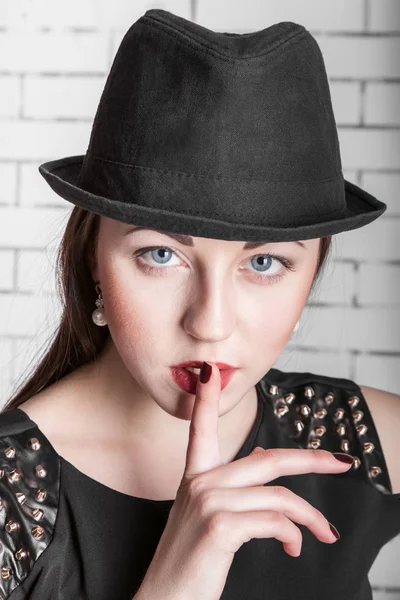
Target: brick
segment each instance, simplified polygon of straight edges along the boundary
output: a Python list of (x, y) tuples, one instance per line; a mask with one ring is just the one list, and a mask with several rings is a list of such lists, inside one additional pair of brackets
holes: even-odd
[(0, 239), (3, 248), (49, 249), (57, 245), (64, 229), (70, 212), (61, 209), (23, 208), (13, 209), (0, 207)]
[(342, 161), (342, 165), (348, 168), (381, 170), (386, 169), (398, 170), (400, 163), (400, 130), (370, 129), (364, 128), (354, 129), (350, 128), (342, 130), (339, 126), (338, 133)]
[[(395, 589), (399, 590), (400, 586), (400, 573), (398, 567), (398, 558), (400, 550), (400, 536), (398, 535), (381, 549), (380, 553), (375, 560), (369, 572), (370, 583), (376, 586), (387, 587), (387, 598), (384, 600), (398, 600), (399, 596), (399, 593), (394, 591)], [(390, 588), (394, 588), (391, 593)]]
[(0, 118), (17, 118), (20, 106), (20, 78), (14, 75), (0, 75)]
[(330, 82), (330, 89), (332, 100), (332, 105), (337, 126), (352, 124), (358, 124), (360, 121), (361, 111), (360, 88), (360, 84), (357, 82)]
[[(400, 62), (397, 58), (400, 54), (400, 37), (380, 37), (372, 35), (363, 37), (359, 36), (348, 36), (342, 35), (329, 36), (315, 35), (323, 55), (326, 69), (329, 77), (363, 79), (400, 78)], [(332, 3), (333, 8), (336, 3)]]
[(93, 120), (96, 111), (107, 79), (103, 76), (92, 76), (88, 77), (76, 76), (67, 77), (63, 76), (40, 77), (34, 76), (27, 76), (24, 82), (24, 100), (23, 109), (24, 117), (39, 119), (76, 118)]
[(367, 225), (350, 231), (343, 232), (335, 236), (338, 255), (342, 259), (347, 259), (364, 261), (373, 260), (389, 261), (400, 260), (400, 220), (397, 219), (385, 218), (384, 215)]
[(400, 174), (396, 173), (387, 173), (363, 172), (360, 186), (362, 187), (377, 198), (387, 204), (387, 209), (384, 214), (389, 217), (391, 215), (400, 215)]
[(0, 71), (10, 72), (41, 73), (48, 73), (73, 72), (77, 73), (88, 72), (104, 74), (108, 69), (108, 35), (103, 33), (69, 32), (35, 32), (19, 30), (0, 34)]
[(54, 249), (50, 252), (36, 251), (26, 251), (20, 252), (17, 263), (17, 291), (22, 292), (32, 292), (39, 295), (46, 294), (56, 294), (55, 279), (55, 254)]
[(400, 266), (396, 266), (381, 264), (361, 264), (359, 267), (359, 274), (358, 283), (359, 285), (357, 297), (358, 301), (361, 305), (396, 305), (400, 308)]
[(79, 155), (85, 154), (89, 143), (92, 122), (61, 122), (20, 120), (4, 122), (0, 130), (0, 158), (11, 160), (36, 160), (43, 162), (66, 156)]
[(399, 0), (369, 0), (369, 25), (368, 30), (373, 31), (396, 32), (400, 32), (400, 5)]
[(0, 291), (8, 291), (13, 289), (14, 267), (15, 269), (14, 256), (14, 251), (10, 250), (0, 250)]
[[(16, 197), (17, 181), (17, 165), (14, 163), (0, 163), (0, 179), (1, 183), (0, 188), (0, 209), (2, 205), (12, 205), (15, 201)], [(1, 149), (1, 142), (0, 147)], [(1, 133), (1, 127), (0, 130)]]
[(13, 357), (13, 345), (12, 340), (3, 337), (2, 339), (0, 336), (0, 373), (1, 377), (5, 377), (8, 378), (10, 374), (11, 370), (11, 364)]
[(52, 189), (38, 171), (39, 162), (37, 163), (22, 163), (20, 166), (21, 177), (20, 184), (20, 201), (19, 203), (21, 207), (27, 207), (37, 206), (48, 207), (57, 206), (65, 210), (72, 210), (73, 206), (57, 194)]
[(400, 125), (400, 85), (392, 82), (388, 83), (367, 82), (366, 89), (364, 121), (365, 125)]
[(237, 32), (262, 29), (280, 21), (293, 21), (303, 25), (309, 30), (330, 31), (363, 31), (363, 0), (337, 0), (333, 2), (329, 0), (304, 0), (300, 2), (296, 0), (271, 0), (267, 2), (260, 0), (247, 0), (247, 2), (231, 2), (227, 10), (226, 0), (198, 0), (196, 15), (196, 21), (206, 27), (217, 30)]
[(379, 308), (331, 307), (312, 307), (306, 306), (304, 310), (305, 326), (303, 336), (298, 337), (297, 344), (301, 347), (342, 350), (346, 348), (361, 351), (400, 352), (400, 312), (397, 307), (393, 308), (387, 307), (383, 310)]
[(287, 345), (280, 355), (274, 366), (275, 367), (284, 371), (309, 372), (325, 375), (329, 377), (342, 377), (350, 378), (350, 360), (347, 352), (330, 352), (325, 350), (313, 351), (308, 351), (304, 348), (296, 351), (295, 334), (291, 342)]
[(400, 371), (399, 366), (400, 360), (400, 356), (381, 355), (372, 353), (370, 354), (364, 353), (358, 354), (355, 358), (355, 367), (357, 382), (362, 385), (392, 392), (393, 393), (400, 394)]
[(98, 3), (99, 14), (101, 19), (101, 26), (109, 28), (118, 28), (126, 32), (133, 23), (149, 9), (156, 8), (166, 10), (187, 19), (191, 20), (191, 0), (171, 0), (152, 2), (148, 0), (135, 0), (135, 3), (130, 0), (118, 0), (117, 3), (106, 0), (100, 0)]
[(53, 327), (59, 316), (59, 309), (56, 303), (56, 299), (51, 296), (42, 297), (19, 293), (7, 294), (0, 294), (0, 335), (7, 336), (15, 335), (33, 337), (45, 333), (49, 336), (49, 327)]
[(330, 259), (326, 264), (326, 269), (322, 277), (313, 294), (309, 299), (309, 303), (350, 305), (355, 294), (355, 279), (356, 275), (354, 265), (352, 264)]

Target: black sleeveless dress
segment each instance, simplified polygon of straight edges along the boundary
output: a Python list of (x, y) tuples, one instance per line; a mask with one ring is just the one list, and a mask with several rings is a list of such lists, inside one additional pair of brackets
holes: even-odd
[[(313, 448), (348, 453), (356, 457), (356, 464), (343, 474), (306, 474), (280, 477), (264, 485), (283, 485), (311, 503), (339, 530), (341, 538), (333, 544), (322, 543), (305, 526), (298, 524), (303, 536), (301, 555), (295, 559), (283, 550), (282, 543), (274, 538), (252, 539), (236, 551), (221, 600), (296, 600), (300, 597), (309, 600), (373, 600), (368, 573), (381, 548), (400, 533), (400, 494), (393, 494), (382, 447), (367, 404), (358, 385), (351, 380), (324, 376), (306, 372), (286, 372), (272, 368), (257, 384), (258, 414), (251, 431), (234, 460), (247, 456), (255, 446), (267, 447)], [(134, 497), (112, 489), (82, 473), (56, 452), (53, 446), (27, 414), (18, 408), (0, 413), (0, 555), (1, 559), (0, 600), (130, 600), (136, 592), (151, 561), (174, 500), (153, 500)]]

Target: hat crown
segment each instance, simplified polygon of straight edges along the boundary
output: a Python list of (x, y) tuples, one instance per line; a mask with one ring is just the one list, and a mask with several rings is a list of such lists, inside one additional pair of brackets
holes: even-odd
[(260, 31), (232, 36), (215, 32), (160, 9), (153, 9), (146, 12), (126, 33), (116, 55), (95, 117), (88, 151), (97, 157), (140, 167), (207, 177), (220, 177), (295, 182), (320, 181), (339, 176), (341, 172), (339, 144), (322, 54), (315, 40), (303, 26), (290, 22), (278, 23)]
[(90, 210), (127, 223), (197, 236), (229, 240), (264, 241), (288, 241), (329, 235), (371, 222), (384, 212), (386, 205), (343, 178), (338, 136), (323, 57), (316, 40), (302, 25), (288, 21), (277, 23), (261, 30), (243, 34), (216, 32), (161, 9), (150, 9), (129, 28), (116, 53), (96, 112), (86, 154), (45, 163), (38, 168), (55, 190), (69, 200)]

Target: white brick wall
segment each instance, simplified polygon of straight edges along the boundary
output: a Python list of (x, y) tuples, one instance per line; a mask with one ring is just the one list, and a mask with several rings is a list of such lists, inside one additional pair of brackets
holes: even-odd
[[(334, 257), (319, 288), (305, 308), (299, 329), (275, 364), (279, 369), (311, 371), (355, 379), (358, 383), (400, 393), (400, 0), (246, 0), (170, 0), (163, 2), (146, 2), (142, 0), (70, 0), (67, 4), (48, 0), (1, 0), (0, 7), (0, 398), (6, 398), (19, 378), (43, 350), (59, 314), (53, 279), (55, 250), (72, 206), (53, 193), (36, 169), (41, 162), (63, 156), (86, 153), (93, 117), (117, 47), (129, 26), (149, 8), (164, 8), (215, 30), (245, 32), (266, 27), (275, 22), (289, 20), (304, 24), (320, 43), (329, 77), (345, 176), (387, 203), (388, 209), (385, 215), (367, 227), (334, 236)], [(375, 600), (400, 600), (400, 577), (396, 559), (400, 549), (399, 537), (383, 549), (370, 573)]]

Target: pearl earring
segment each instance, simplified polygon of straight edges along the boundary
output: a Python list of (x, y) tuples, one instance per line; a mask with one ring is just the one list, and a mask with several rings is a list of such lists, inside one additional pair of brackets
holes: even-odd
[(299, 322), (298, 320), (293, 330), (293, 332), (296, 332), (298, 330), (299, 326)]
[(99, 326), (103, 326), (107, 324), (107, 320), (105, 319), (103, 298), (102, 297), (100, 287), (96, 283), (95, 289), (99, 296), (95, 303), (98, 308), (95, 309), (92, 314), (92, 319), (95, 324)]

